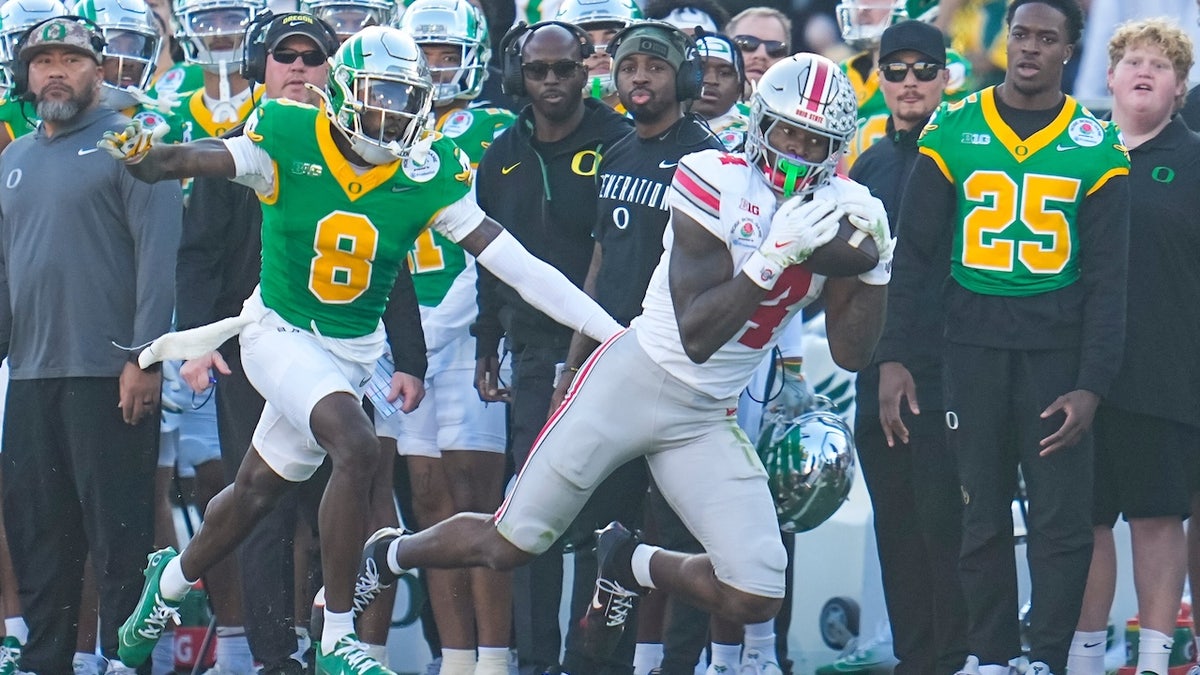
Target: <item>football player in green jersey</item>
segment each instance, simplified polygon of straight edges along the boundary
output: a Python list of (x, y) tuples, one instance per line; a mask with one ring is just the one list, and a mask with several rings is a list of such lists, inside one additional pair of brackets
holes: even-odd
[(1009, 662), (1021, 655), (1011, 507), (1021, 473), (1028, 502), (1027, 541), (1032, 588), (1028, 630), (1030, 673), (1062, 675), (1082, 603), (1093, 545), (1092, 516), (1093, 441), (1090, 429), (1100, 397), (1107, 394), (1123, 355), (1129, 221), (1129, 158), (1115, 125), (1102, 123), (1061, 89), (1062, 72), (1082, 31), (1082, 13), (1075, 0), (1016, 0), (1008, 7), (1007, 70), (1004, 83), (942, 106), (924, 129), (906, 192), (921, 199), (903, 199), (898, 224), (901, 242), (889, 294), (889, 325), (900, 326), (892, 342), (879, 345), (879, 360), (912, 363), (916, 341), (904, 332), (920, 317), (921, 288), (934, 283), (944, 288), (944, 400), (948, 443), (957, 460), (963, 503), (963, 535), (959, 569), (968, 609), (968, 659), (963, 672), (990, 675), (1009, 672)]
[(104, 50), (104, 80), (101, 87), (101, 104), (133, 117), (137, 112), (140, 105), (154, 105), (155, 101), (149, 98), (146, 91), (154, 74), (161, 41), (153, 22), (153, 14), (142, 0), (81, 0), (75, 5), (74, 14), (94, 21), (102, 30), (106, 43)]
[[(407, 34), (392, 28), (368, 27), (346, 41), (332, 59), (329, 99), (320, 107), (279, 100), (266, 101), (253, 115), (242, 138), (205, 140), (179, 145), (160, 144), (161, 131), (144, 129), (135, 119), (124, 133), (107, 135), (97, 146), (124, 160), (132, 174), (151, 181), (194, 175), (225, 176), (255, 187), (263, 204), (263, 256), (259, 291), (248, 299), (241, 316), (197, 329), (165, 335), (147, 347), (140, 359), (147, 364), (161, 358), (199, 358), (232, 335), (239, 334), (245, 370), (268, 403), (235, 483), (211, 501), (204, 526), (181, 556), (165, 550), (152, 555), (142, 602), (122, 628), (122, 659), (141, 664), (193, 582), (242, 540), (256, 521), (293, 483), (309, 477), (328, 455), (334, 467), (320, 512), (326, 603), (323, 632), (316, 659), (319, 673), (389, 674), (354, 636), (355, 573), (365, 536), (368, 485), (378, 459), (379, 443), (359, 401), (385, 343), (380, 319), (399, 267), (421, 231), (431, 226), (464, 248), (537, 308), (594, 338), (605, 339), (621, 332), (618, 323), (554, 269), (532, 256), (470, 199), (470, 161), (448, 138), (426, 129), (434, 87), (419, 48)], [(394, 379), (389, 401), (406, 396)], [(406, 397), (400, 410), (410, 412), (419, 402)]]
[[(837, 7), (837, 15), (843, 38), (851, 47), (862, 51), (840, 64), (854, 86), (858, 100), (858, 128), (850, 146), (843, 157), (843, 170), (848, 171), (860, 154), (885, 135), (889, 113), (879, 85), (878, 57), (880, 37), (886, 28), (906, 18), (905, 0), (842, 0)], [(947, 60), (943, 67), (949, 78), (944, 93), (944, 100), (957, 101), (969, 93), (970, 63), (954, 50), (947, 50)]]
[[(475, 261), (443, 235), (426, 228), (407, 257), (422, 310), (430, 366), (425, 379), (428, 396), (419, 409), (409, 416), (393, 415), (377, 423), (377, 429), (406, 457), (418, 526), (424, 529), (458, 512), (493, 512), (502, 502), (505, 465), (505, 409), (482, 402), (474, 389), (475, 341), (468, 329), (477, 313)], [(466, 107), (482, 91), (490, 52), (487, 25), (482, 13), (465, 0), (416, 0), (405, 12), (397, 26), (416, 40), (429, 64), (434, 87), (435, 129), (454, 141), (467, 156), (473, 170), (494, 139), (514, 122), (516, 116), (506, 109)], [(424, 571), (441, 644), (442, 672), (446, 675), (506, 675), (511, 625), (511, 574), (482, 568)]]

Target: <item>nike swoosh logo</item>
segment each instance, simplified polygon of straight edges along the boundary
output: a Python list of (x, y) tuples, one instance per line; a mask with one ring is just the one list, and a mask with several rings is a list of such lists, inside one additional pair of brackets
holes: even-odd
[(416, 189), (418, 186), (412, 186), (394, 185), (391, 191), (394, 193), (398, 193), (405, 192)]
[(1065, 146), (1061, 144), (1056, 145), (1056, 150), (1060, 151), (1065, 151), (1077, 149), (1081, 146)]
[(677, 166), (678, 162), (667, 162), (664, 160), (659, 162), (659, 168), (664, 169), (673, 168)]
[(1101, 644), (1103, 644), (1103, 642), (1096, 642), (1094, 643), (1084, 643), (1083, 647), (1086, 648), (1090, 648), (1095, 647)]
[(371, 380), (371, 376), (368, 376), (363, 379), (360, 382), (359, 386), (361, 387), (365, 387)]
[(777, 249), (785, 247), (793, 243), (789, 241), (787, 242), (776, 242), (773, 246)]
[(507, 175), (519, 166), (521, 162), (518, 162), (510, 166), (501, 168), (502, 175)]
[(97, 152), (99, 148), (94, 147), (89, 149), (79, 149), (77, 152), (78, 156), (82, 156)]

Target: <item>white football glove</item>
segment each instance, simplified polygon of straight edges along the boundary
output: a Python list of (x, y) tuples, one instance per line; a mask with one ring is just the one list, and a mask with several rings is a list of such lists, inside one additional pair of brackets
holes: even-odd
[(106, 131), (96, 145), (116, 159), (131, 165), (142, 161), (154, 145), (160, 141), (170, 129), (169, 125), (161, 124), (151, 129), (146, 128), (140, 120), (132, 119), (123, 132)]
[(146, 92), (134, 87), (127, 89), (137, 102), (147, 108), (157, 111), (165, 116), (172, 114), (175, 108), (181, 104), (182, 98), (178, 91), (170, 91), (164, 90), (156, 91), (156, 96), (152, 97)]
[(881, 201), (874, 197), (866, 187), (851, 180), (840, 178), (835, 178), (817, 191), (813, 196), (833, 200), (845, 211), (852, 225), (873, 239), (879, 254), (879, 262), (875, 268), (858, 276), (862, 282), (872, 285), (885, 285), (890, 281), (891, 267), (895, 245), (895, 239), (891, 234), (886, 211)]
[(843, 213), (832, 201), (794, 197), (779, 207), (772, 219), (770, 231), (759, 247), (743, 265), (742, 270), (754, 283), (767, 290), (772, 289), (784, 268), (803, 262), (819, 247), (833, 239), (837, 232)]

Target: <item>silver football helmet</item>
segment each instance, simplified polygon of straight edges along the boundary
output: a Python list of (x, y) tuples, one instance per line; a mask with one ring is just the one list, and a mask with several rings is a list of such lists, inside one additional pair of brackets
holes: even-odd
[(418, 0), (409, 6), (399, 21), (399, 28), (412, 36), (418, 45), (447, 45), (460, 49), (460, 65), (456, 67), (429, 65), (435, 88), (435, 106), (444, 106), (455, 100), (474, 100), (482, 90), (487, 74), (487, 65), (491, 56), (487, 24), (482, 12), (465, 0)]
[[(786, 58), (772, 65), (762, 76), (751, 99), (750, 125), (745, 144), (748, 159), (761, 169), (769, 185), (785, 196), (808, 194), (827, 183), (835, 171), (842, 153), (856, 129), (857, 100), (849, 79), (834, 62), (817, 54), (801, 53)], [(770, 139), (773, 131), (780, 124), (790, 125), (828, 140), (828, 153), (819, 161), (811, 161), (773, 145)]]
[(186, 61), (200, 65), (210, 72), (219, 72), (222, 67), (229, 73), (238, 73), (243, 57), (243, 43), (246, 31), (252, 20), (266, 8), (266, 0), (179, 0), (174, 12), (178, 23), (176, 35), (183, 49)]
[(843, 40), (854, 49), (867, 50), (877, 47), (883, 32), (891, 25), (907, 18), (906, 0), (841, 0), (837, 6), (835, 11)]
[[(555, 16), (555, 20), (575, 25), (586, 31), (614, 30), (619, 31), (638, 21), (643, 21), (645, 17), (637, 3), (632, 0), (563, 0)], [(585, 93), (597, 98), (608, 96), (616, 92), (616, 86), (611, 72), (612, 62), (612, 55), (607, 52), (607, 45), (597, 41), (594, 47), (594, 55), (588, 59), (585, 64), (588, 68), (588, 81)]]
[(384, 26), (393, 25), (398, 15), (402, 10), (394, 0), (301, 0), (299, 4), (300, 10), (318, 17), (325, 21), (333, 28), (339, 39), (343, 42), (363, 28), (370, 26)]
[(427, 135), (433, 96), (433, 83), (421, 49), (407, 33), (391, 27), (372, 26), (363, 29), (345, 41), (333, 57), (329, 88), (330, 96), (329, 113), (334, 122), (350, 141), (353, 151), (372, 164), (381, 165), (409, 157), (415, 143)]
[(756, 449), (768, 475), (768, 485), (775, 503), (780, 529), (785, 532), (804, 532), (815, 528), (833, 515), (848, 496), (855, 473), (855, 449), (853, 435), (845, 421), (829, 409), (808, 411), (792, 419), (778, 414), (765, 420)]
[(105, 79), (102, 83), (101, 100), (109, 107), (119, 110), (139, 103), (137, 94), (146, 90), (150, 83), (158, 57), (161, 39), (155, 27), (152, 13), (143, 0), (80, 0), (73, 9), (76, 15), (90, 19), (100, 26), (106, 41), (106, 46), (103, 53), (105, 61)]
[(10, 68), (15, 60), (17, 43), (30, 27), (42, 21), (58, 16), (63, 16), (70, 13), (66, 5), (58, 0), (8, 0), (0, 5), (0, 65), (4, 65), (3, 86), (6, 92), (11, 88), (12, 82)]

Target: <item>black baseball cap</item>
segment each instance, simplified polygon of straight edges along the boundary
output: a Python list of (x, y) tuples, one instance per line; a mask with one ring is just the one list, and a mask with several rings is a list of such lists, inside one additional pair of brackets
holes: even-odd
[(268, 51), (273, 51), (283, 40), (296, 35), (307, 37), (312, 40), (327, 57), (331, 55), (331, 46), (336, 52), (336, 47), (333, 43), (332, 32), (321, 19), (310, 14), (299, 12), (290, 12), (276, 16), (268, 27), (265, 39), (265, 43)]
[(914, 20), (907, 20), (888, 27), (881, 36), (879, 58), (881, 64), (889, 56), (901, 51), (916, 51), (932, 61), (944, 65), (946, 60), (945, 38), (940, 30), (930, 24)]

